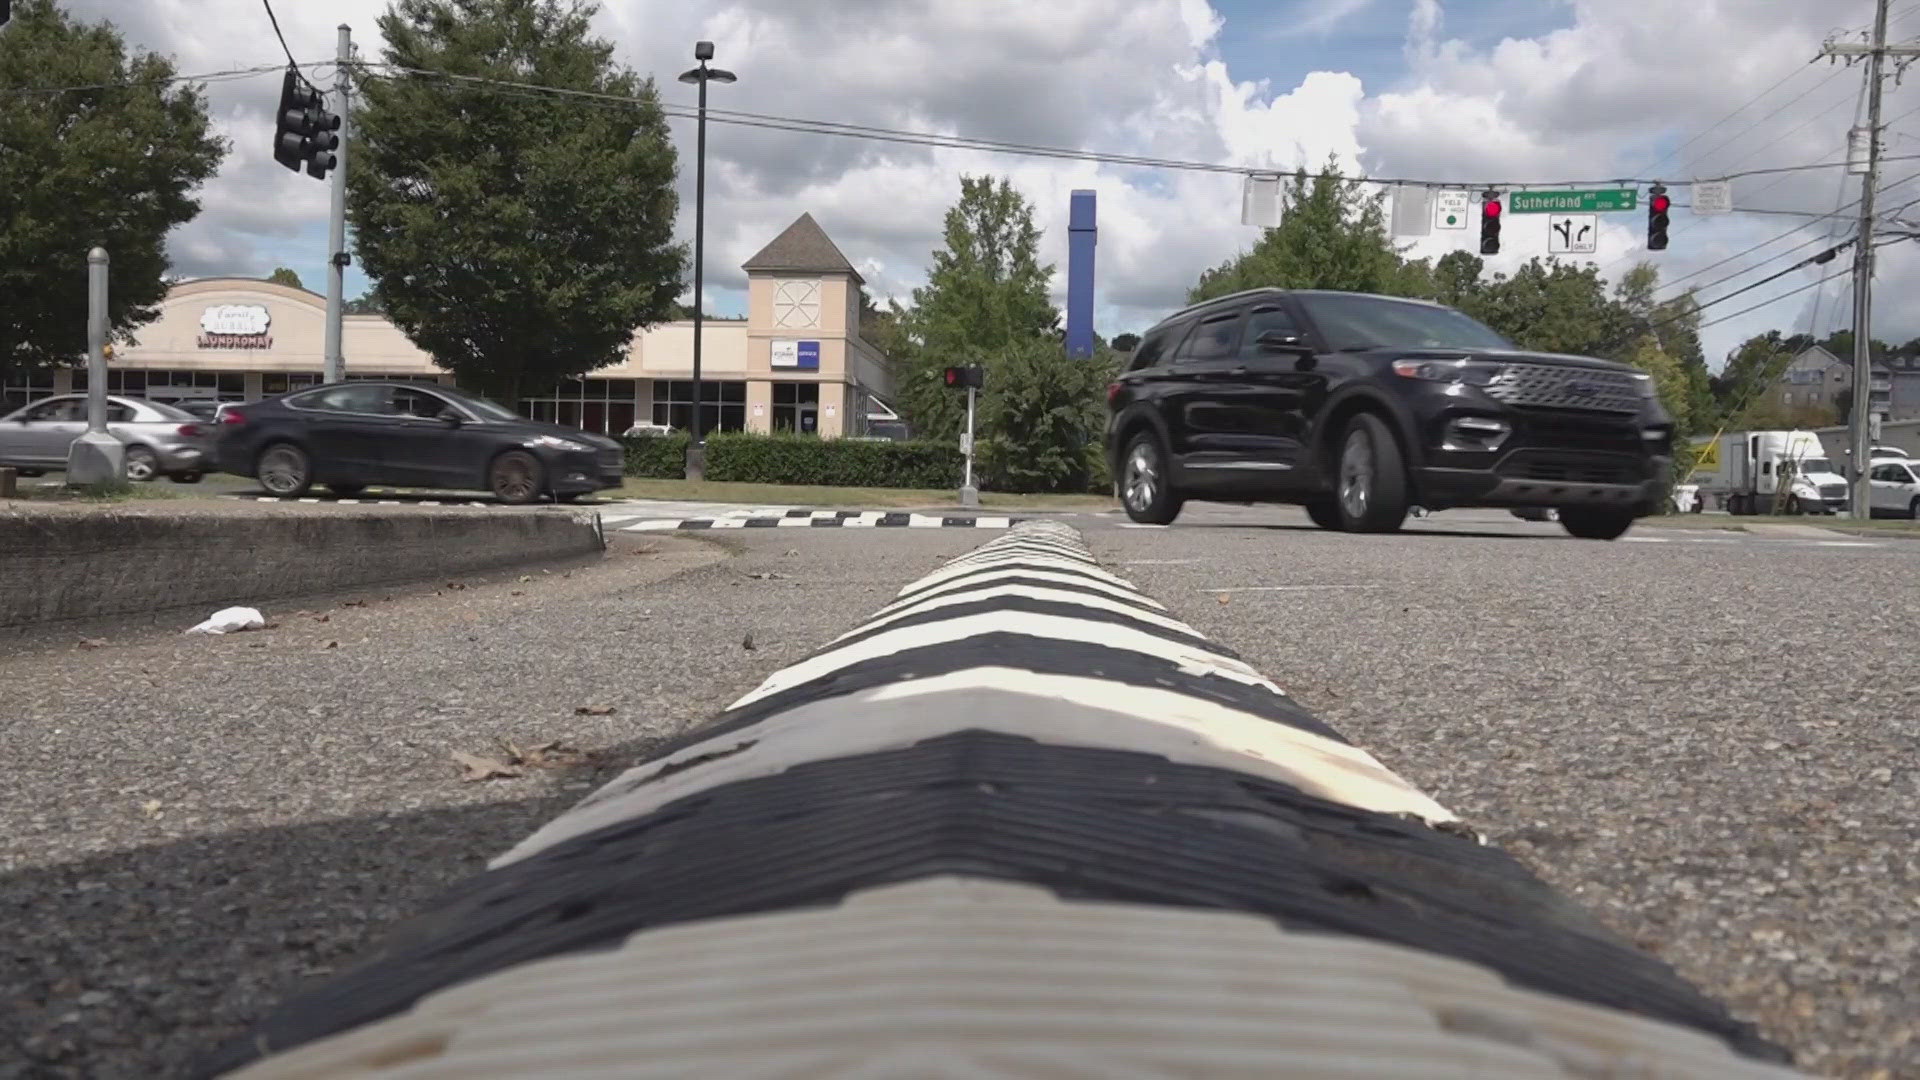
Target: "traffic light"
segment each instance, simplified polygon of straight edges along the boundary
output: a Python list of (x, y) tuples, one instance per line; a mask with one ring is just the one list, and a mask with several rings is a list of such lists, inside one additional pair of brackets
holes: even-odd
[(1481, 223), (1480, 251), (1481, 255), (1494, 255), (1500, 252), (1500, 234), (1502, 206), (1499, 192), (1489, 188), (1483, 193)]
[(1656, 184), (1649, 188), (1647, 249), (1654, 251), (1665, 250), (1668, 246), (1669, 211), (1671, 202), (1664, 185)]
[(983, 386), (983, 368), (979, 364), (944, 368), (943, 379), (946, 386), (950, 388), (979, 388)]
[(326, 110), (323, 94), (304, 79), (291, 65), (285, 74), (278, 112), (274, 152), (275, 160), (291, 170), (298, 171), (304, 166), (310, 176), (324, 179), (335, 166), (341, 117)]

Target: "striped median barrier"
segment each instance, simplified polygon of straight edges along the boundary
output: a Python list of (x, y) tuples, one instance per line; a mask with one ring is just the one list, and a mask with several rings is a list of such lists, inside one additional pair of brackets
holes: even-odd
[(1751, 1078), (1795, 1076), (1783, 1051), (1481, 839), (1442, 807), (1309, 714), (1258, 672), (1098, 565), (1070, 527), (1028, 522), (911, 584), (867, 622), (769, 678), (707, 726), (678, 739), (539, 830), (394, 934), (375, 961), (299, 993), (205, 1063), (201, 1075), (267, 1080), (333, 1077), (1088, 1077)]

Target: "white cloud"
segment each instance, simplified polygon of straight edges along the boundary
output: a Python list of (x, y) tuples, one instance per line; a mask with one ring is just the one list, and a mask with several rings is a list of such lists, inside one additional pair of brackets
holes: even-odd
[[(696, 39), (711, 39), (740, 83), (713, 88), (716, 108), (1245, 166), (1284, 167), (1337, 159), (1377, 174), (1478, 181), (1661, 175), (1680, 187), (1689, 176), (1837, 158), (1857, 95), (1858, 74), (1809, 70), (1677, 154), (1668, 153), (1811, 60), (1829, 30), (1866, 21), (1867, 0), (1820, 6), (1746, 0), (1676, 6), (1668, 0), (1575, 0), (1553, 6), (1563, 24), (1537, 36), (1471, 47), (1448, 29), (1484, 13), (1462, 0), (1312, 0), (1290, 9), (1296, 25), (1331, 27), (1326, 42), (1360, 19), (1404, 19), (1404, 47), (1372, 64), (1398, 73), (1378, 86), (1301, 59), (1299, 48), (1274, 49), (1273, 71), (1228, 70), (1217, 35), (1236, 30), (1205, 0), (723, 0), (697, 7), (660, 0), (607, 0), (598, 24), (627, 64), (655, 76), (667, 101), (691, 104), (694, 89), (676, 82)], [(903, 296), (920, 281), (962, 173), (1005, 173), (1036, 204), (1063, 291), (1068, 192), (1086, 186), (1100, 193), (1100, 330), (1136, 330), (1181, 302), (1197, 275), (1257, 239), (1238, 223), (1239, 181), (1231, 175), (1113, 167), (714, 124), (709, 128), (708, 288), (739, 289), (738, 265), (802, 211), (812, 211), (880, 292)], [(236, 151), (204, 196), (205, 214), (174, 238), (174, 259), (184, 273), (263, 273), (282, 262), (317, 277), (327, 186), (276, 167), (268, 155), (275, 76), (212, 85), (215, 113)], [(281, 53), (256, 0), (66, 0), (82, 16), (114, 18), (138, 45), (174, 55), (185, 72), (273, 62)], [(1699, 220), (1677, 210), (1671, 250), (1653, 256), (1670, 277), (1690, 273), (1791, 227), (1798, 219), (1742, 214)], [(276, 10), (301, 60), (331, 56), (336, 22), (350, 22), (366, 56), (378, 57), (374, 21), (383, 0), (341, 0), (325, 5), (282, 0)], [(1839, 178), (1831, 171), (1737, 181), (1737, 205), (1831, 210)], [(1920, 315), (1894, 300), (1920, 282), (1920, 260), (1891, 248), (1882, 257), (1879, 333), (1902, 339), (1920, 334)], [(1709, 331), (1710, 353), (1811, 311), (1812, 292)], [(1639, 252), (1643, 215), (1605, 216), (1599, 261), (1616, 274)], [(1512, 215), (1496, 270), (1545, 251), (1545, 221)], [(672, 122), (683, 161), (681, 236), (692, 235), (692, 122)], [(1475, 241), (1473, 230), (1423, 239), (1414, 253), (1434, 254)], [(1797, 243), (1806, 234), (1690, 279), (1702, 284)], [(1712, 309), (1714, 316), (1792, 287), (1798, 275)], [(1889, 89), (1889, 119), (1920, 105), (1912, 89)], [(1889, 152), (1920, 153), (1896, 122)], [(1711, 290), (1719, 295), (1790, 260)], [(1821, 320), (1838, 307), (1829, 291)]]

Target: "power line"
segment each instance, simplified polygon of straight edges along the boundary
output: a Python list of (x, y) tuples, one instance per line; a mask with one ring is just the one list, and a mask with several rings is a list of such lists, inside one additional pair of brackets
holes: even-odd
[(1723, 323), (1768, 306), (1851, 273), (1851, 269), (1843, 269), (1832, 273), (1820, 279), (1797, 287), (1789, 291), (1739, 310), (1700, 324), (1701, 329)]
[(271, 6), (270, 0), (262, 0), (263, 4), (273, 29), (287, 56), (288, 63), (298, 69), (298, 63), (294, 58), (278, 23), (277, 18)]
[(117, 89), (128, 89), (193, 82), (221, 82), (285, 71), (286, 65), (281, 63), (203, 73), (176, 75), (154, 79), (125, 80), (112, 82), (51, 87), (28, 87), (0, 88), (0, 97), (11, 95), (47, 95)]
[(1659, 167), (1680, 154), (1687, 148), (1700, 140), (1722, 125), (1807, 71), (1812, 70), (1814, 61), (1810, 61), (1805, 65), (1795, 69), (1774, 84), (1748, 100), (1737, 108), (1646, 167), (1645, 171), (1656, 171)]
[[(709, 122), (940, 148), (1043, 157), (1147, 168), (1159, 168), (1255, 176), (1302, 176), (1300, 171), (1123, 154), (872, 126), (709, 107), (707, 111)], [(1654, 178), (1618, 177), (1588, 179), (1466, 181), (1314, 172), (1303, 174), (1309, 179), (1325, 179), (1385, 186), (1444, 188), (1547, 189), (1585, 185), (1639, 185), (1659, 182)], [(494, 90), (514, 91), (630, 106), (646, 100), (629, 95), (555, 87), (496, 78), (382, 64), (376, 65), (404, 75), (444, 79)], [(1849, 164), (1845, 160), (1733, 172), (1714, 179), (1733, 179), (1840, 168)], [(692, 107), (656, 102), (666, 115), (684, 119), (699, 115)], [(1920, 154), (1885, 158), (1881, 160), (1920, 160)]]
[[(1844, 69), (1836, 69), (1825, 78), (1814, 84), (1782, 105), (1778, 107), (1771, 112), (1761, 117), (1728, 139), (1708, 150), (1702, 152), (1695, 156), (1695, 161), (1705, 160), (1721, 150), (1733, 144), (1746, 135), (1762, 125), (1778, 116), (1799, 102), (1825, 86), (1844, 71)], [(1754, 152), (1773, 145), (1787, 136), (1780, 135), (1756, 148)], [(1807, 67), (1799, 70), (1811, 70), (1815, 61), (1809, 61)], [(1671, 157), (1678, 155), (1678, 149), (1672, 154), (1667, 155)], [(1786, 80), (1782, 80), (1782, 83), (1775, 84), (1775, 88), (1783, 84)], [(1736, 110), (1736, 114), (1740, 111), (1741, 110)], [(1815, 115), (1825, 115), (1823, 113)], [(1703, 136), (1707, 132), (1702, 132)], [(1756, 97), (1755, 101), (1760, 100)], [(1794, 74), (1798, 74), (1797, 70)], [(1764, 93), (1761, 97), (1765, 97)], [(1751, 153), (1747, 156), (1751, 157)]]

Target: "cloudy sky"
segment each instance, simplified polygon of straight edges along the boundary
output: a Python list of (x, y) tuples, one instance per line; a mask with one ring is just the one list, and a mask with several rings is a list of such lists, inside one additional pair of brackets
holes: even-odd
[[(712, 0), (604, 0), (597, 24), (629, 66), (659, 78), (666, 101), (692, 103), (695, 88), (676, 82), (696, 39), (711, 39), (740, 82), (713, 90), (716, 108), (1254, 168), (1319, 164), (1330, 155), (1370, 175), (1468, 183), (1664, 178), (1684, 204), (1690, 178), (1841, 160), (1861, 101), (1861, 73), (1815, 59), (1823, 40), (1868, 26), (1871, 0), (1053, 0)], [(1240, 180), (1229, 174), (1064, 162), (715, 124), (709, 128), (708, 308), (730, 314), (743, 308), (741, 263), (802, 211), (811, 211), (880, 294), (905, 297), (921, 279), (962, 173), (1005, 173), (1036, 205), (1063, 294), (1070, 190), (1099, 192), (1098, 329), (1108, 335), (1139, 329), (1181, 303), (1199, 273), (1253, 243), (1258, 231), (1240, 224)], [(204, 213), (172, 240), (180, 275), (260, 275), (287, 264), (316, 289), (324, 282), (326, 185), (276, 167), (270, 155), (277, 75), (212, 84), (215, 118), (235, 145), (222, 173), (204, 192)], [(1833, 222), (1764, 212), (1700, 218), (1676, 209), (1669, 251), (1653, 254), (1673, 292), (1691, 285), (1709, 302), (1813, 252)], [(65, 0), (71, 11), (115, 21), (137, 46), (172, 55), (184, 73), (271, 63), (281, 55), (259, 0)], [(1771, 328), (1828, 332), (1849, 317), (1850, 293), (1839, 280), (1708, 327), (1710, 364), (1745, 336)], [(367, 58), (379, 58), (374, 21), (385, 0), (275, 0), (282, 27), (301, 61), (332, 57), (337, 23), (351, 24)], [(1829, 214), (1858, 195), (1859, 179), (1829, 168), (1736, 179), (1737, 208)], [(1920, 154), (1920, 90), (1887, 83), (1888, 154), (1886, 203), (1896, 210), (1919, 195)], [(1899, 342), (1920, 335), (1920, 263), (1903, 244), (1882, 250), (1874, 331)], [(1643, 255), (1644, 213), (1604, 215), (1596, 260), (1612, 276)], [(1546, 251), (1545, 218), (1509, 215), (1497, 271)], [(1726, 316), (1843, 267), (1837, 263), (1791, 275), (1708, 308), (1707, 319)], [(694, 123), (672, 121), (683, 162), (681, 235), (691, 238)], [(1414, 254), (1433, 255), (1478, 242), (1473, 229), (1412, 240)], [(1920, 35), (1920, 4), (1894, 0), (1893, 39)], [(349, 296), (366, 285), (350, 273)]]

